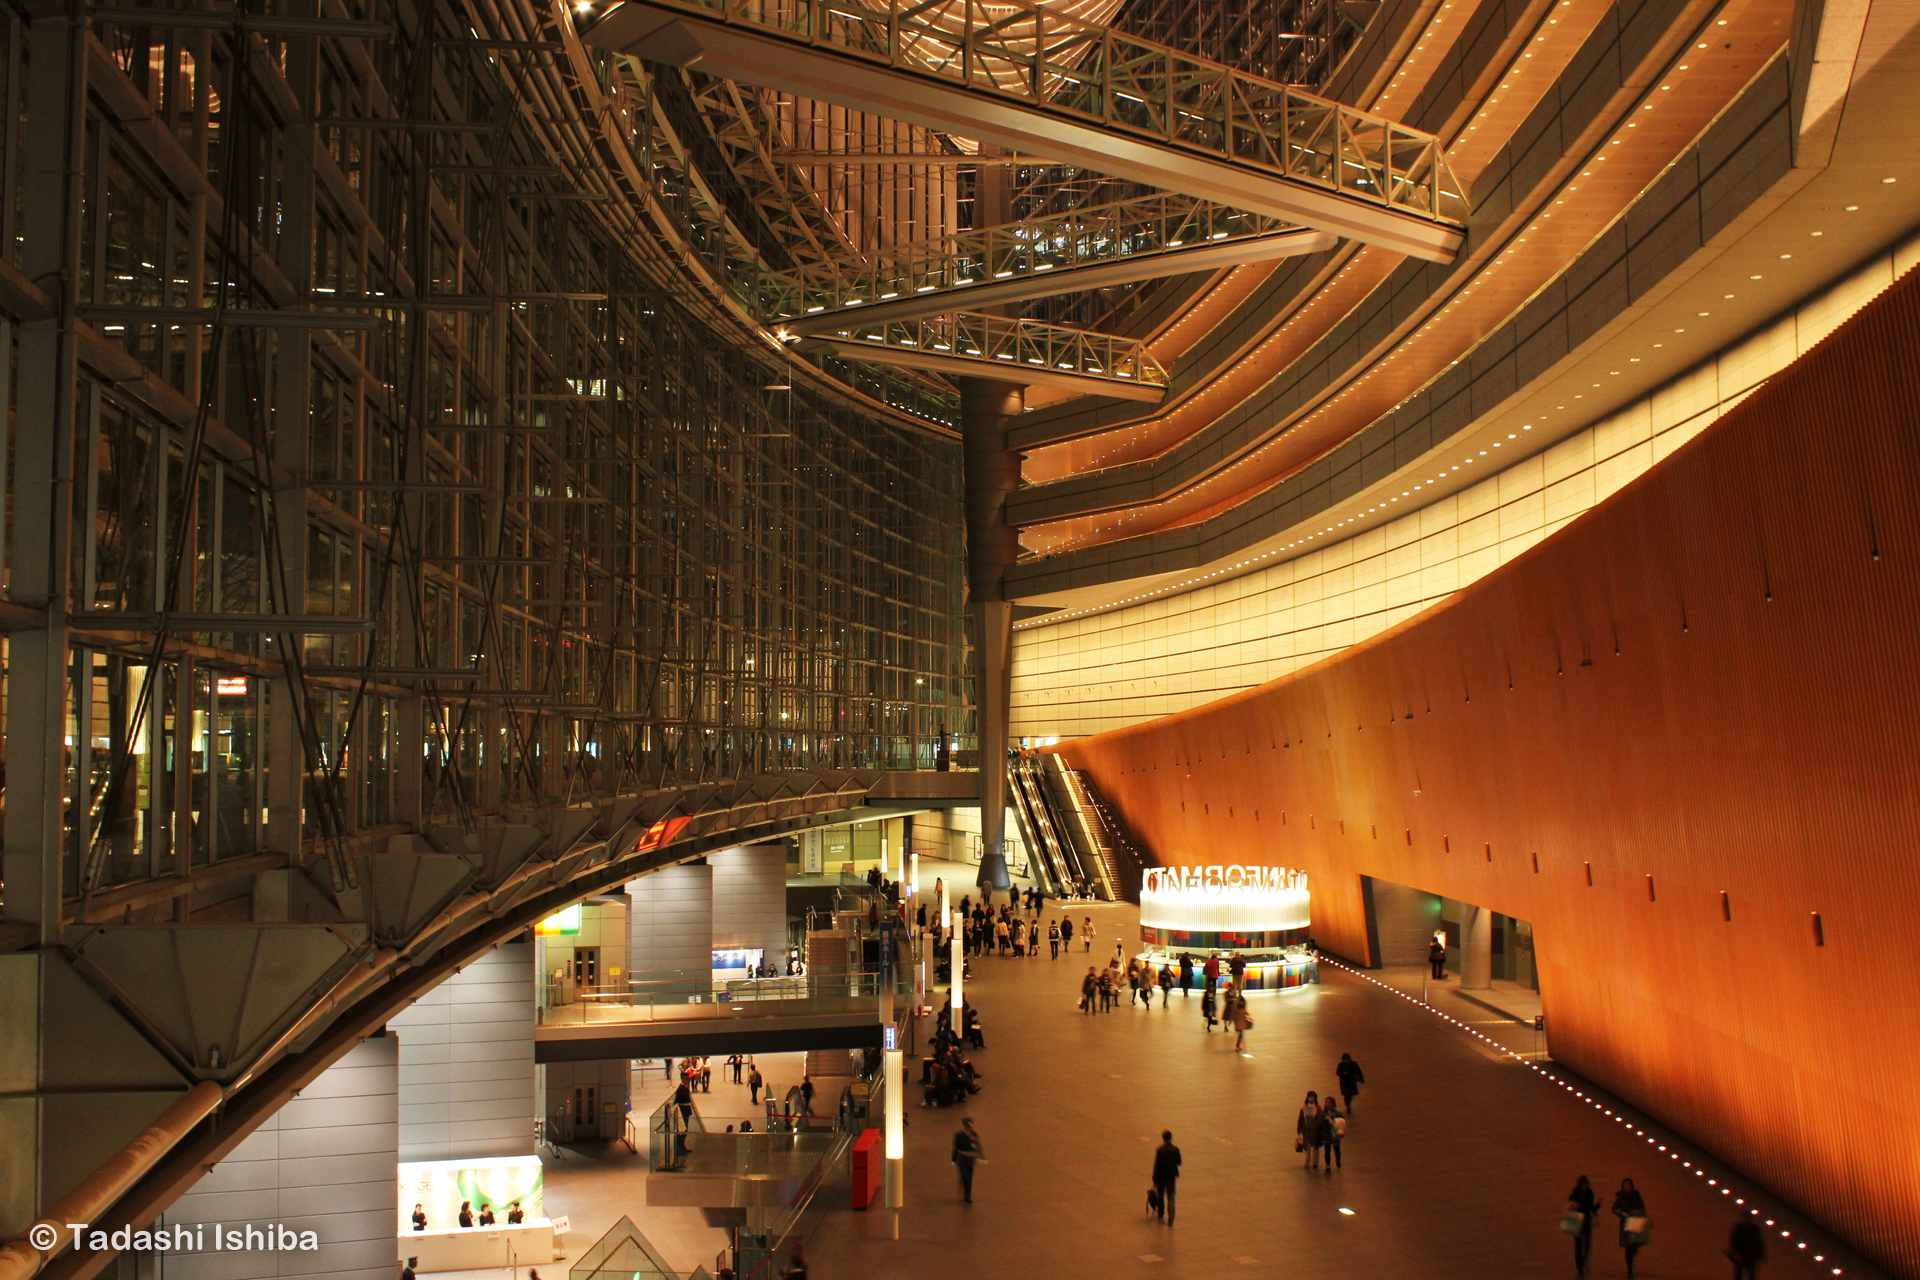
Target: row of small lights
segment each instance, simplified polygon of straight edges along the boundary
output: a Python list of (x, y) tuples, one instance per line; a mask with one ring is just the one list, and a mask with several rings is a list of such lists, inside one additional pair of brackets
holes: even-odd
[[(1422, 330), (1411, 338), (1407, 344), (1390, 353), (1384, 360), (1350, 383), (1332, 398), (1321, 412), (1331, 408), (1375, 375), (1386, 371), (1386, 367), (1403, 354), (1407, 354), (1414, 344), (1444, 327), (1440, 323), (1449, 309), (1461, 302), (1488, 281), (1488, 277), (1483, 274), (1466, 285), (1457, 297), (1444, 306)], [(1281, 440), (1277, 437), (1242, 458), (1188, 491), (1188, 500), (1203, 499), (1207, 490), (1223, 487), (1231, 475), (1242, 467), (1254, 462)], [(1056, 550), (1064, 551), (1091, 541), (1104, 533), (1114, 532), (1126, 524), (1138, 521), (1145, 513), (1137, 511), (1109, 518), (1101, 528), (1102, 522), (1096, 518), (1082, 537), (1065, 541)], [(1515, 241), (1494, 258), (1489, 266), (1498, 265), (1514, 255), (1529, 237), (1529, 232), (1523, 230)], [(1410, 394), (1387, 412), (1392, 413), (1413, 398)], [(1565, 189), (1566, 194), (1571, 194), (1578, 189), (1578, 182), (1572, 182)], [(1610, 145), (1623, 145), (1624, 136), (1610, 139)], [(1671, 83), (1660, 86), (1660, 92), (1669, 92), (1672, 87)], [(1642, 104), (1641, 110), (1653, 110), (1654, 103)], [(1190, 585), (1218, 574), (1210, 574), (1186, 584)], [(1596, 157), (1596, 162), (1603, 162), (1608, 157), (1603, 153)], [(1592, 169), (1580, 173), (1581, 178), (1591, 177)], [(1677, 69), (1682, 72), (1689, 70), (1688, 64), (1680, 64)], [(1552, 215), (1548, 212), (1541, 215), (1542, 221), (1550, 219)], [(1627, 129), (1637, 128), (1637, 123), (1629, 121)], [(1718, 19), (1718, 25), (1727, 26), (1727, 19)], [(1563, 197), (1555, 201), (1556, 206), (1565, 203)], [(1064, 615), (1054, 620), (1061, 621), (1072, 615)], [(1559, 19), (1549, 19), (1549, 23), (1557, 23)], [(1705, 49), (1708, 45), (1701, 43), (1698, 48)], [(1459, 363), (1457, 359), (1450, 363), (1450, 367)]]
[[(1365, 509), (1351, 517), (1282, 547), (1262, 553), (1252, 559), (1198, 576), (1183, 583), (1163, 588), (1153, 592), (1071, 612), (1047, 617), (1028, 624), (1020, 629), (1041, 625), (1066, 621), (1092, 613), (1105, 611), (1142, 600), (1173, 594), (1245, 567), (1249, 564), (1268, 558), (1280, 551), (1303, 545), (1367, 515), (1384, 509), (1388, 503), (1398, 502), (1399, 498), (1389, 498), (1387, 502)], [(1256, 459), (1274, 444), (1279, 443), (1276, 439), (1233, 464), (1224, 471), (1218, 473), (1191, 492), (1197, 494), (1206, 488), (1221, 482), (1234, 471)], [(1341, 391), (1328, 404), (1328, 409), (1376, 373), (1382, 371), (1385, 366), (1408, 348), (1402, 348), (1392, 353), (1379, 365), (1370, 370)], [(1528, 236), (1524, 231), (1513, 243), (1493, 260), (1497, 263), (1513, 255)], [(1061, 549), (1067, 549), (1090, 540), (1102, 531), (1096, 528), (1080, 539), (1069, 541)], [(1457, 300), (1462, 300), (1485, 281), (1484, 277), (1468, 284)], [(1415, 397), (1410, 394), (1388, 412), (1389, 414), (1396, 411)], [(1120, 518), (1116, 523), (1140, 519), (1140, 513), (1134, 513)], [(1568, 195), (1578, 190), (1578, 182), (1570, 183), (1565, 190)], [(1435, 330), (1430, 325), (1423, 334), (1417, 335), (1410, 341), (1416, 341)], [(1671, 91), (1672, 84), (1660, 85), (1660, 92)], [(1689, 70), (1688, 64), (1680, 64), (1677, 69), (1683, 72)], [(1652, 110), (1654, 104), (1649, 103), (1642, 105), (1642, 110)], [(1590, 176), (1592, 170), (1585, 170), (1580, 175), (1581, 179)], [(1614, 137), (1611, 145), (1620, 145), (1623, 139)], [(1421, 482), (1412, 487), (1416, 490), (1431, 482)], [(1435, 321), (1441, 320), (1447, 308), (1443, 307), (1441, 316), (1436, 314)], [(1640, 357), (1629, 357), (1629, 363), (1640, 362)], [(1564, 204), (1564, 197), (1555, 200), (1555, 205)], [(1463, 465), (1472, 464), (1473, 458), (1464, 459)], [(1890, 184), (1897, 180), (1887, 177), (1883, 182)], [(1719, 19), (1718, 25), (1727, 25), (1727, 19)], [(1542, 214), (1542, 219), (1550, 219), (1551, 212)], [(1449, 363), (1450, 368), (1460, 363), (1457, 359)], [(1848, 212), (1856, 211), (1858, 206), (1848, 206)], [(1780, 255), (1782, 259), (1792, 258), (1790, 253)], [(1521, 430), (1531, 430), (1531, 424), (1525, 424)], [(1675, 333), (1685, 333), (1685, 328), (1675, 329)], [(1501, 442), (1494, 442), (1493, 448), (1501, 448)], [(1812, 235), (1817, 237), (1824, 233), (1815, 230)], [(1479, 456), (1487, 456), (1487, 450), (1481, 450)], [(1636, 124), (1629, 122), (1627, 128), (1636, 128)], [(1607, 158), (1603, 153), (1597, 159), (1603, 161)], [(1557, 406), (1557, 411), (1563, 411), (1567, 406)], [(1515, 433), (1509, 433), (1508, 439), (1516, 438)], [(1610, 373), (1616, 376), (1622, 371), (1615, 370)], [(1760, 280), (1760, 275), (1753, 275), (1751, 279)], [(1709, 312), (1700, 312), (1700, 316), (1707, 317)], [(1656, 342), (1653, 347), (1659, 348), (1664, 345)], [(1697, 48), (1706, 49), (1706, 45), (1702, 43)], [(1454, 466), (1450, 471), (1458, 471), (1460, 467)], [(1409, 492), (1403, 492), (1402, 497), (1410, 496)], [(1548, 20), (1557, 24), (1557, 18)], [(1602, 384), (1593, 384), (1596, 389)], [(1574, 399), (1583, 398), (1577, 394)], [(1734, 295), (1725, 295), (1730, 299)]]
[[(1368, 255), (1377, 252), (1370, 247), (1362, 247), (1310, 300), (1291, 315), (1253, 350), (1242, 357), (1242, 361), (1256, 360), (1274, 344), (1287, 338), (1290, 330), (1327, 302), (1342, 277), (1355, 270)], [(1104, 453), (1094, 457), (1088, 470), (1075, 474), (1084, 475), (1100, 468), (1099, 464), (1139, 437), (1171, 421), (1192, 408), (1205, 393), (1185, 402), (1166, 415), (1137, 426), (1126, 439)], [(1140, 520), (1147, 513), (1138, 510), (1110, 517), (1104, 527), (1096, 516), (1087, 532), (1078, 538), (1069, 538), (1046, 550), (1053, 552), (1066, 551), (1131, 522)], [(1045, 537), (1046, 526), (1037, 526), (1031, 533)]]
[[(1422, 496), (1414, 492), (1431, 484), (1436, 484), (1464, 466), (1473, 466), (1476, 457), (1470, 456), (1427, 481), (1415, 482), (1398, 497), (1389, 497), (1317, 532), (1226, 566), (1165, 587), (1074, 611), (1052, 614), (1016, 626), (1015, 630), (1024, 630), (1043, 625), (1053, 625), (1090, 614), (1111, 611), (1131, 604), (1176, 594), (1225, 575), (1235, 573), (1295, 547), (1303, 547), (1314, 539), (1323, 537), (1374, 512), (1383, 511), (1403, 497)], [(1503, 447), (1503, 440), (1491, 443), (1492, 450)], [(1488, 457), (1490, 450), (1485, 449), (1478, 451), (1478, 457)], [(1518, 433), (1508, 433), (1507, 440), (1518, 439)], [(1522, 431), (1532, 430), (1531, 423), (1521, 426)]]
[[(1681, 1161), (1681, 1153), (1657, 1142), (1657, 1137), (1636, 1126), (1623, 1114), (1617, 1115), (1600, 1101), (1580, 1091), (1578, 1087), (1544, 1070), (1535, 1062), (1515, 1052), (1465, 1023), (1418, 999), (1365, 973), (1322, 954), (1319, 959), (1387, 991), (1468, 1033), (1493, 1049), (1525, 1065), (1537, 1074), (1626, 1127), (1630, 1133), (1640, 1136), (1686, 1168), (1694, 1169), (1695, 1177), (1705, 1177), (1705, 1170), (1694, 1168), (1692, 1160)], [(1827, 1262), (1823, 1254), (1811, 1254), (1815, 1262)], [(1731, 1188), (1719, 1187), (1720, 1195), (1732, 1196)], [(1758, 1217), (1761, 1210), (1749, 1206), (1748, 1215)], [(1791, 1232), (1783, 1228), (1779, 1232), (1782, 1238), (1791, 1239)], [(1777, 1227), (1775, 1219), (1764, 1219), (1766, 1227)], [(1831, 1267), (1831, 1275), (1843, 1275), (1841, 1267)], [(1744, 1197), (1734, 1197), (1734, 1204), (1746, 1206)], [(1718, 1178), (1707, 1178), (1708, 1186), (1718, 1186)], [(1803, 1241), (1796, 1244), (1803, 1251), (1809, 1246)]]

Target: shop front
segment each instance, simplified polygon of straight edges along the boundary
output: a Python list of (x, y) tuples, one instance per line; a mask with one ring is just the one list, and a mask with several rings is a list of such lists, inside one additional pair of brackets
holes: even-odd
[(1310, 943), (1310, 898), (1305, 873), (1282, 868), (1232, 864), (1148, 868), (1143, 875), (1140, 909), (1141, 938), (1146, 948), (1138, 958), (1156, 967), (1180, 965), (1182, 957), (1189, 957), (1196, 974), (1210, 956), (1221, 960), (1221, 986), (1229, 981), (1229, 966), (1236, 957), (1244, 963), (1242, 986), (1248, 992), (1294, 989), (1318, 981), (1317, 961)]

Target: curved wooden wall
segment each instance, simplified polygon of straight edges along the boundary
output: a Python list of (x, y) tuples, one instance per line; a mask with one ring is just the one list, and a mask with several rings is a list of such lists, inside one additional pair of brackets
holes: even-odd
[(1920, 1278), (1920, 998), (1920, 276), (1910, 275), (1667, 461), (1522, 557), (1405, 624), (1303, 672), (1197, 709), (1058, 748), (1093, 779), (1164, 862), (1271, 862), (1311, 873), (1316, 938), (1337, 954), (1368, 955), (1359, 879), (1368, 874), (1531, 920), (1554, 1056), (1769, 1184), (1898, 1274)]

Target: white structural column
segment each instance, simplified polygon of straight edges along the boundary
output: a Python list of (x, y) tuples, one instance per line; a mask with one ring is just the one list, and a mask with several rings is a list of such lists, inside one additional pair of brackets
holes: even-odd
[(534, 1051), (534, 948), (529, 940), (504, 945), (472, 961), (389, 1022), (389, 1032), (399, 1039), (399, 1160), (416, 1161), (530, 1154), (536, 1109)]
[(765, 952), (764, 961), (783, 973), (788, 940), (786, 901), (787, 845), (778, 843), (731, 848), (709, 855), (712, 891), (712, 920), (710, 948), (756, 948)]
[(1491, 947), (1492, 943), (1492, 913), (1488, 909), (1462, 902), (1460, 906), (1461, 960), (1461, 987), (1466, 990), (1489, 989), (1492, 983)]
[(714, 928), (714, 870), (705, 860), (664, 868), (627, 884), (630, 901), (629, 969), (636, 982), (695, 984), (703, 990), (710, 990)]
[[(392, 1034), (363, 1041), (274, 1114), (169, 1209), (162, 1220), (168, 1224), (207, 1224), (203, 1250), (169, 1252), (162, 1263), (166, 1280), (253, 1280), (268, 1275), (327, 1277), (331, 1280), (392, 1280), (396, 1266), (400, 1043)], [(215, 1251), (210, 1235), (213, 1224), (281, 1224), (295, 1233), (312, 1231), (318, 1239), (318, 1251), (289, 1253)]]

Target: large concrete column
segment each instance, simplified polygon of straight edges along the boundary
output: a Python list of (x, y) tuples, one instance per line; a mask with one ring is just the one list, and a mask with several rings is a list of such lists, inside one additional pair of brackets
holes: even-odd
[(712, 901), (711, 948), (758, 948), (764, 952), (764, 962), (784, 973), (787, 944), (786, 880), (787, 847), (782, 843), (738, 847), (715, 852), (706, 859), (711, 869)]
[(1460, 906), (1461, 958), (1461, 986), (1463, 990), (1490, 990), (1492, 983), (1492, 912), (1485, 908), (1462, 902)]
[(1019, 481), (1021, 456), (1009, 447), (1008, 426), (1024, 409), (1024, 386), (985, 379), (961, 378), (963, 451), (970, 601), (972, 609), (983, 855), (978, 881), (981, 888), (1004, 889), (1010, 886), (1003, 847), (1007, 790), (1005, 756), (1010, 720), (1010, 663), (1012, 606), (1005, 596), (1005, 573), (1018, 557), (1018, 531), (1004, 522), (1005, 501)]
[(661, 869), (628, 883), (627, 892), (631, 901), (628, 956), (630, 976), (637, 982), (679, 985), (650, 988), (657, 992), (676, 991), (683, 995), (711, 992), (714, 926), (714, 871), (705, 859)]
[(399, 1041), (398, 1158), (405, 1161), (441, 1160), (530, 1154), (536, 1105), (533, 1020), (535, 1001), (534, 945), (521, 939), (477, 957), (388, 1022), (388, 1032)]

